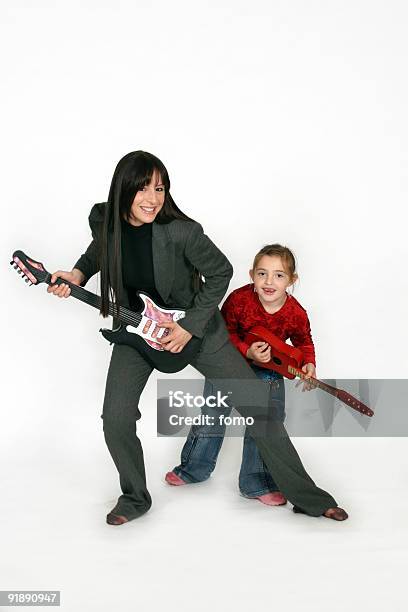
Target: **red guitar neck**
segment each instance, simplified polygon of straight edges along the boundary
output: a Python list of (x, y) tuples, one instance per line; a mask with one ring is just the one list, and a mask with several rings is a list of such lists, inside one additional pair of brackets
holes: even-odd
[[(316, 388), (319, 388), (327, 392), (336, 397), (338, 397), (338, 389), (327, 384), (314, 377), (307, 378), (307, 380), (310, 385)], [(306, 374), (301, 370), (295, 367), (288, 365), (288, 372), (306, 381)]]
[[(316, 388), (319, 388), (329, 393), (350, 407), (370, 417), (374, 415), (374, 411), (347, 392), (327, 384), (314, 377), (309, 377), (307, 381), (310, 385)], [(306, 381), (306, 375), (303, 371), (295, 367), (288, 365), (288, 372)]]

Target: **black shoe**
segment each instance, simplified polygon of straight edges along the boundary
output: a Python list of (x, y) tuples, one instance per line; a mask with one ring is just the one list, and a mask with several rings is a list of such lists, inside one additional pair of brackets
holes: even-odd
[[(337, 507), (326, 510), (330, 510), (334, 511), (328, 516), (324, 513), (321, 514), (326, 518), (329, 518), (337, 521), (341, 521), (345, 520), (349, 517), (347, 513), (344, 509)], [(293, 506), (293, 512), (298, 513), (307, 514), (306, 512), (297, 506)]]
[(128, 520), (125, 516), (121, 515), (116, 515), (112, 513), (109, 513), (106, 517), (106, 522), (111, 525), (120, 525), (125, 523), (129, 521)]

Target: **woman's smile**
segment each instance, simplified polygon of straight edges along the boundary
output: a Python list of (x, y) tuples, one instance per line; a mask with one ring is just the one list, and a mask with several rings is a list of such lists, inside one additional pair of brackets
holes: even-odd
[(140, 206), (141, 210), (147, 214), (154, 214), (156, 211), (156, 207), (150, 207)]

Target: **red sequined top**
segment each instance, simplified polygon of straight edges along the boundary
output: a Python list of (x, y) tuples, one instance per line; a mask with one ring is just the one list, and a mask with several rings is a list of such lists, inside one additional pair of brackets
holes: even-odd
[(245, 335), (254, 325), (260, 325), (265, 327), (283, 341), (290, 339), (293, 345), (301, 350), (304, 355), (304, 363), (312, 363), (316, 365), (314, 348), (309, 321), (306, 311), (294, 297), (289, 295), (281, 308), (275, 313), (271, 314), (266, 311), (259, 299), (258, 295), (253, 289), (253, 284), (249, 284), (235, 290), (228, 296), (221, 309), (232, 342), (245, 358), (250, 345), (244, 342)]

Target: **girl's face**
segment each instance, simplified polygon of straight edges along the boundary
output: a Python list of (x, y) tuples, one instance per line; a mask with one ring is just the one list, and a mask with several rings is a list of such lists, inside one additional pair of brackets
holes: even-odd
[(132, 225), (139, 226), (145, 223), (152, 223), (163, 206), (165, 197), (165, 188), (162, 182), (160, 174), (155, 170), (152, 176), (150, 183), (141, 190), (137, 191), (130, 210), (129, 221)]
[(253, 282), (256, 291), (262, 304), (266, 307), (270, 307), (283, 305), (286, 299), (286, 289), (294, 283), (297, 277), (296, 273), (292, 278), (280, 256), (275, 256), (263, 255), (254, 270), (250, 270), (250, 276)]

